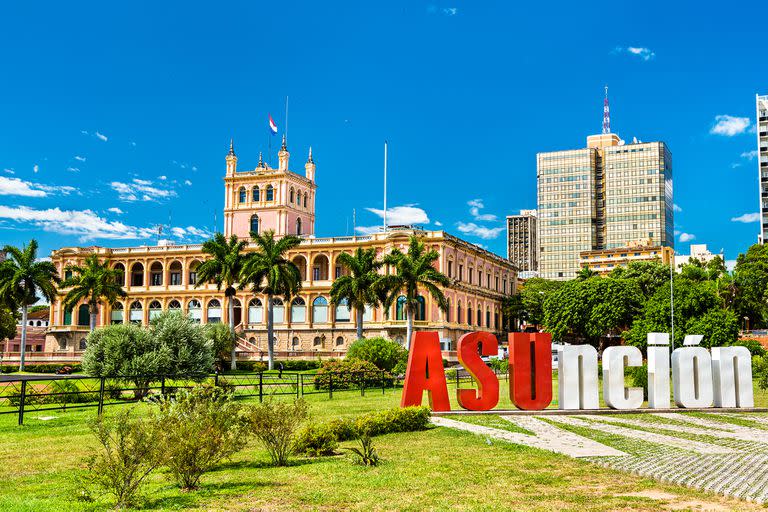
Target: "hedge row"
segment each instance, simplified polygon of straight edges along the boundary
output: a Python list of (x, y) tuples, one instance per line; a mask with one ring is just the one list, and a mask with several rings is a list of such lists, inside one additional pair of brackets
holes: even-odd
[[(25, 365), (25, 371), (32, 373), (55, 373), (61, 369), (67, 367), (71, 369), (70, 373), (76, 373), (82, 371), (81, 364), (79, 363), (70, 363), (66, 364), (56, 363), (48, 363), (46, 364), (38, 363), (36, 364), (31, 364)], [(14, 373), (18, 371), (18, 365), (4, 364), (6, 365), (0, 365), (0, 373), (6, 374), (10, 373)]]

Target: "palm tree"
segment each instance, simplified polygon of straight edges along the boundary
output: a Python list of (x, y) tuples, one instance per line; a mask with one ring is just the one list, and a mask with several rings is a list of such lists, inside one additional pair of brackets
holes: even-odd
[(297, 236), (289, 235), (276, 240), (274, 231), (270, 230), (262, 234), (251, 232), (251, 236), (257, 248), (255, 252), (249, 255), (244, 263), (240, 277), (241, 287), (249, 283), (254, 294), (261, 293), (267, 295), (267, 331), (268, 353), (268, 369), (273, 370), (274, 359), (273, 298), (277, 296), (284, 296), (286, 302), (301, 289), (301, 275), (297, 266), (286, 258), (286, 253), (300, 244), (301, 240)]
[(198, 279), (195, 284), (195, 288), (204, 283), (211, 282), (215, 283), (219, 292), (224, 285), (225, 299), (227, 303), (229, 323), (233, 338), (230, 366), (232, 370), (236, 369), (236, 352), (234, 316), (234, 297), (236, 293), (235, 285), (238, 281), (246, 256), (243, 252), (247, 245), (247, 241), (238, 239), (237, 235), (232, 235), (228, 241), (222, 233), (215, 233), (213, 238), (203, 243), (202, 252), (211, 256), (197, 267), (197, 275)]
[(91, 332), (95, 329), (98, 312), (98, 305), (103, 301), (113, 305), (118, 298), (122, 298), (127, 296), (120, 283), (124, 281), (122, 271), (110, 268), (106, 262), (102, 263), (96, 254), (91, 254), (85, 260), (85, 266), (69, 265), (64, 269), (73, 274), (61, 283), (61, 288), (70, 288), (62, 302), (65, 309), (70, 309), (83, 300), (88, 304), (90, 316), (89, 328)]
[(405, 302), (407, 333), (406, 348), (409, 348), (413, 331), (413, 322), (415, 311), (418, 306), (419, 288), (427, 290), (437, 303), (438, 307), (444, 312), (448, 310), (448, 303), (439, 286), (448, 287), (451, 281), (434, 267), (434, 262), (438, 260), (439, 254), (434, 250), (427, 250), (423, 242), (413, 234), (410, 238), (408, 252), (403, 254), (399, 249), (395, 249), (383, 259), (384, 263), (395, 268), (397, 274), (389, 274), (381, 277), (377, 289), (383, 297), (383, 304), (386, 313), (398, 296), (402, 293), (405, 298)]
[(578, 271), (576, 275), (576, 279), (583, 281), (599, 275), (596, 271), (592, 270), (586, 265)]
[(28, 306), (35, 303), (38, 299), (37, 294), (41, 293), (50, 303), (56, 299), (57, 285), (60, 281), (56, 268), (50, 261), (37, 261), (38, 242), (34, 239), (20, 249), (10, 245), (6, 245), (3, 250), (9, 258), (0, 264), (3, 269), (0, 273), (0, 298), (10, 304), (20, 304), (22, 309), (22, 325), (21, 350), (19, 371), (24, 371), (27, 333), (27, 322)]
[(355, 309), (357, 326), (357, 339), (363, 338), (363, 318), (366, 305), (376, 307), (380, 302), (376, 292), (376, 285), (381, 276), (378, 272), (384, 262), (377, 260), (376, 248), (365, 249), (358, 247), (354, 255), (343, 253), (338, 257), (337, 261), (350, 271), (350, 275), (341, 276), (333, 282), (330, 292), (331, 298), (334, 305), (346, 302), (347, 306)]

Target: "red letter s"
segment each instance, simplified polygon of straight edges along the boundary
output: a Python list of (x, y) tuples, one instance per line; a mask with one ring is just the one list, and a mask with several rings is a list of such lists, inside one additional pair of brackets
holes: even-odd
[(460, 364), (467, 370), (477, 383), (477, 392), (473, 389), (457, 389), (457, 398), (460, 406), (466, 409), (479, 411), (484, 410), (490, 410), (498, 404), (499, 396), (499, 382), (494, 372), (484, 363), (478, 350), (481, 346), (483, 356), (497, 355), (498, 351), (498, 340), (493, 334), (486, 332), (472, 332), (464, 335), (458, 340), (457, 353)]

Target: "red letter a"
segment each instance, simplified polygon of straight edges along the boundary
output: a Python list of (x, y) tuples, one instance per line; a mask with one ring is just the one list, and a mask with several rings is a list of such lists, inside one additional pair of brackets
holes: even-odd
[(521, 409), (528, 410), (540, 410), (546, 408), (550, 403), (552, 399), (551, 334), (547, 333), (509, 333), (509, 384), (510, 398), (514, 405)]
[(401, 401), (401, 407), (416, 406), (421, 406), (423, 391), (427, 391), (431, 408), (435, 411), (450, 411), (450, 406), (445, 375), (442, 362), (438, 332), (415, 332), (411, 344)]
[(499, 398), (499, 382), (494, 373), (481, 358), (478, 345), (482, 344), (482, 356), (496, 355), (498, 351), (498, 340), (493, 334), (486, 332), (472, 332), (464, 335), (458, 340), (457, 353), (459, 362), (467, 370), (477, 383), (477, 392), (473, 389), (457, 389), (457, 398), (460, 406), (469, 410), (489, 410), (497, 405)]

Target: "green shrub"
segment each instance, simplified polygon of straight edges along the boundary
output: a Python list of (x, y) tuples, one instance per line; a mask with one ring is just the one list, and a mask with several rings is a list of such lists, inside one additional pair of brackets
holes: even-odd
[(359, 438), (364, 435), (372, 436), (393, 433), (417, 431), (428, 429), (430, 422), (431, 412), (428, 407), (408, 407), (404, 408), (394, 408), (365, 414), (353, 419), (347, 418), (336, 418), (324, 424), (332, 433), (335, 439), (340, 442)]
[[(211, 344), (215, 360), (219, 368), (223, 368), (223, 362), (230, 359), (235, 337), (234, 333), (228, 324), (219, 322), (217, 323), (210, 323), (203, 326), (203, 332), (205, 337)], [(240, 367), (240, 363), (236, 366)]]
[(380, 459), (376, 451), (370, 436), (364, 435), (359, 438), (360, 443), (360, 447), (353, 447), (347, 448), (355, 457), (355, 463), (366, 466), (376, 466), (380, 463)]
[(648, 398), (648, 368), (646, 363), (641, 366), (627, 368), (626, 372), (630, 379), (633, 387), (642, 387), (644, 394), (644, 399), (647, 400)]
[(317, 360), (288, 360), (275, 362), (275, 367), (277, 368), (280, 362), (282, 362), (284, 371), (299, 372), (318, 369), (322, 365), (321, 361)]
[(54, 402), (63, 404), (72, 403), (83, 403), (96, 402), (100, 399), (98, 392), (85, 392), (77, 385), (75, 381), (69, 380), (57, 380), (52, 383), (49, 393), (57, 393), (52, 397)]
[(352, 389), (360, 387), (381, 387), (391, 383), (392, 376), (385, 371), (380, 369), (370, 362), (361, 360), (345, 360), (341, 361), (326, 361), (315, 376), (314, 381), (315, 389), (322, 390), (329, 390), (332, 382), (334, 390)]
[[(78, 363), (56, 364), (39, 363), (33, 364), (25, 365), (25, 372), (34, 373), (47, 373), (54, 374), (65, 367), (71, 368), (71, 373), (76, 373), (82, 371), (82, 365)], [(0, 373), (6, 374), (9, 373), (14, 373), (18, 371), (18, 365), (2, 365), (0, 368)]]
[(109, 382), (105, 382), (104, 391), (107, 397), (113, 400), (117, 400), (122, 399), (123, 391), (123, 386), (118, 383), (119, 382), (110, 381)]
[(189, 390), (181, 390), (173, 397), (163, 397), (158, 400), (159, 408), (155, 418), (158, 431), (158, 444), (165, 457), (164, 464), (178, 484), (185, 490), (197, 488), (200, 478), (222, 460), (229, 457), (245, 446), (248, 422), (242, 406), (233, 400), (233, 396), (221, 388), (206, 386), (197, 386)]
[(249, 372), (263, 372), (267, 370), (267, 364), (259, 361), (238, 361), (237, 366), (238, 370)]
[(131, 409), (125, 409), (118, 412), (113, 418), (106, 419), (103, 415), (91, 425), (91, 430), (98, 440), (99, 446), (87, 461), (88, 471), (84, 475), (85, 482), (113, 496), (117, 508), (123, 508), (135, 505), (138, 499), (141, 486), (146, 478), (161, 462), (163, 458), (156, 442), (156, 424), (150, 420), (135, 418)]
[(358, 437), (358, 433), (356, 427), (354, 419), (348, 418), (336, 418), (326, 423), (327, 426), (333, 434), (336, 440), (340, 442), (354, 439)]
[(285, 466), (295, 442), (296, 434), (300, 426), (308, 418), (308, 406), (302, 398), (291, 403), (282, 401), (268, 400), (259, 405), (252, 408), (250, 412), (250, 430), (263, 444), (269, 453), (273, 464), (277, 466)]
[(508, 373), (508, 360), (504, 359), (493, 358), (489, 360), (488, 365), (491, 369), (495, 370), (498, 373)]
[(739, 339), (730, 346), (743, 346), (747, 348), (753, 356), (762, 356), (766, 355), (766, 351), (759, 341), (752, 339)]
[(405, 365), (407, 362), (408, 354), (407, 350), (398, 343), (382, 337), (376, 337), (372, 338), (362, 338), (351, 344), (347, 352), (346, 360), (351, 361), (367, 361), (374, 364), (378, 368), (389, 372), (394, 370), (400, 364)]
[(333, 455), (338, 446), (338, 442), (331, 426), (327, 424), (323, 425), (314, 423), (309, 423), (298, 432), (294, 441), (294, 453), (304, 453), (311, 456), (315, 456)]

